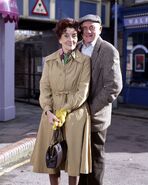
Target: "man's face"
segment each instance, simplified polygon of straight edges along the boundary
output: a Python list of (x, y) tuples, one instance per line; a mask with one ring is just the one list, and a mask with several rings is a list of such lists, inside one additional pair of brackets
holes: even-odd
[(82, 35), (84, 43), (86, 44), (90, 43), (96, 39), (97, 39), (99, 35), (100, 35), (102, 30), (102, 27), (99, 23), (88, 21), (84, 22), (83, 22), (81, 26), (82, 31)]

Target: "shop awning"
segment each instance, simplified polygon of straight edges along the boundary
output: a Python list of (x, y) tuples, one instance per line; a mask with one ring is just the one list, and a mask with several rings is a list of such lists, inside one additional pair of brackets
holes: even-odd
[(7, 22), (9, 21), (12, 22), (17, 22), (18, 20), (19, 14), (17, 5), (16, 0), (0, 0), (0, 16), (1, 14), (4, 19), (6, 23)]

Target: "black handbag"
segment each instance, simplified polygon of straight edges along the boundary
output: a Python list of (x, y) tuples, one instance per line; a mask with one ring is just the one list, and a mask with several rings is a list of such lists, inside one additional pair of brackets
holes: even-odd
[(53, 136), (52, 141), (54, 141), (53, 144), (50, 144), (47, 150), (46, 155), (46, 164), (47, 168), (56, 168), (60, 166), (60, 164), (66, 160), (67, 150), (67, 146), (66, 142), (63, 138), (63, 134), (61, 128), (58, 129), (53, 132)]

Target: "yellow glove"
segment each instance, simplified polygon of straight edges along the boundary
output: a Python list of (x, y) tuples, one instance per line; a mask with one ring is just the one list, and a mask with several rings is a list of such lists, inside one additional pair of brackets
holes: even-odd
[(55, 120), (53, 127), (52, 127), (54, 131), (55, 129), (56, 131), (57, 127), (62, 127), (66, 119), (67, 111), (65, 109), (61, 109), (56, 111), (56, 117), (61, 121), (57, 122)]
[(59, 123), (56, 121), (54, 121), (54, 123), (52, 127), (53, 130), (56, 130), (58, 126)]

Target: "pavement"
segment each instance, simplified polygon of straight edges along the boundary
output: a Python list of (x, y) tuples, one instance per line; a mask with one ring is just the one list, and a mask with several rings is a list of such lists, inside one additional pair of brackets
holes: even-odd
[[(18, 102), (16, 102), (16, 118), (12, 120), (4, 122), (0, 122), (0, 176), (4, 174), (4, 173), (12, 170), (12, 169), (22, 165), (23, 164), (28, 163), (34, 147), (36, 136), (39, 125), (42, 110), (41, 109), (38, 105), (32, 105), (24, 103)], [(121, 116), (137, 118), (148, 120), (148, 109), (144, 108), (138, 108), (130, 107), (120, 104), (117, 109), (113, 109), (113, 115), (117, 115)]]
[(16, 102), (16, 118), (12, 120), (3, 122), (0, 122), (0, 175), (2, 175), (6, 172), (10, 171), (11, 169), (16, 167), (23, 164), (21, 162), (26, 163), (29, 161), (35, 142), (37, 132), (41, 115), (41, 109), (39, 106), (35, 105), (31, 105), (29, 104)]

